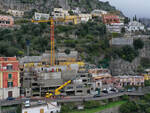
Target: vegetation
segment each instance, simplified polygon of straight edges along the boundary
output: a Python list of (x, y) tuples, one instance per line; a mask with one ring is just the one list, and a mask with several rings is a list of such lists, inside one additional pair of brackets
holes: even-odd
[[(111, 102), (105, 105), (101, 105), (101, 107), (98, 103), (100, 102), (96, 102), (92, 101), (93, 104), (97, 103), (99, 106), (95, 107), (91, 107), (90, 108), (89, 103), (90, 103), (92, 102), (88, 102), (88, 105), (89, 107), (83, 110), (71, 109), (66, 109), (65, 111), (61, 111), (61, 113), (92, 113), (99, 112), (103, 110), (111, 108), (122, 105), (123, 104), (127, 102), (125, 101), (123, 101)], [(91, 103), (90, 105), (93, 106)], [(65, 105), (66, 107), (68, 106), (66, 105)], [(69, 105), (70, 107), (70, 102)], [(64, 107), (63, 105), (62, 108)], [(75, 106), (74, 108), (76, 108)]]
[(145, 86), (150, 86), (150, 80), (145, 80), (144, 83)]
[(108, 11), (116, 11), (115, 7), (110, 6), (109, 2), (102, 2), (98, 0), (91, 0), (93, 1), (89, 0), (82, 0), (77, 2), (76, 0), (69, 0), (69, 4), (71, 8), (78, 7), (79, 7), (85, 10), (85, 12), (90, 12), (95, 9), (102, 9)]
[(150, 94), (146, 94), (144, 97), (139, 100), (133, 101), (128, 101), (128, 104), (122, 104), (120, 107), (120, 113), (149, 113), (150, 111), (149, 112), (150, 108)]
[(142, 67), (147, 68), (149, 68), (150, 66), (150, 58), (146, 57), (142, 57), (140, 61)]
[(144, 43), (141, 39), (138, 39), (134, 40), (133, 44), (135, 49), (142, 49), (144, 47)]
[(130, 46), (126, 45), (127, 46), (124, 46), (120, 49), (116, 49), (115, 52), (119, 57), (127, 61), (132, 62), (132, 60), (138, 56), (138, 51), (137, 51)]

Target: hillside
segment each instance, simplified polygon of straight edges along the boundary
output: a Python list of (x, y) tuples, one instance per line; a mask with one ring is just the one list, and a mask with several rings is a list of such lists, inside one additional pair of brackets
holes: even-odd
[(54, 7), (61, 7), (65, 9), (70, 9), (78, 7), (80, 8), (82, 12), (90, 12), (94, 9), (100, 9), (108, 11), (112, 11), (112, 12), (116, 11), (115, 7), (113, 7), (107, 2), (102, 2), (98, 0), (0, 0), (0, 9), (4, 10), (4, 9), (6, 10), (12, 8), (10, 9), (14, 9), (25, 10), (26, 11), (34, 9), (38, 10), (38, 12), (47, 12), (51, 11)]

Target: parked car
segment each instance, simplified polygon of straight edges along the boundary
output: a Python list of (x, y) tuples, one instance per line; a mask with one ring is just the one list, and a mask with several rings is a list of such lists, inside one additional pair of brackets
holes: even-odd
[(108, 93), (108, 91), (106, 90), (102, 90), (103, 93)]
[(8, 97), (7, 100), (14, 100), (16, 99), (12, 97)]

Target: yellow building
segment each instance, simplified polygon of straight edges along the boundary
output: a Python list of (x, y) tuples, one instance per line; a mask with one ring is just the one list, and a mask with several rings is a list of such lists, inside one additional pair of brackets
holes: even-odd
[(144, 74), (143, 75), (145, 80), (150, 80), (150, 69), (146, 69)]

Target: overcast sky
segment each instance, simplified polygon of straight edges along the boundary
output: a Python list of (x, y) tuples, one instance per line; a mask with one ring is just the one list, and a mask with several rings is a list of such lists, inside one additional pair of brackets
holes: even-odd
[(150, 18), (150, 0), (99, 0), (102, 1), (109, 1), (111, 5), (115, 6), (115, 7), (123, 12), (126, 16), (131, 17), (133, 17), (136, 13), (137, 17), (145, 17)]

